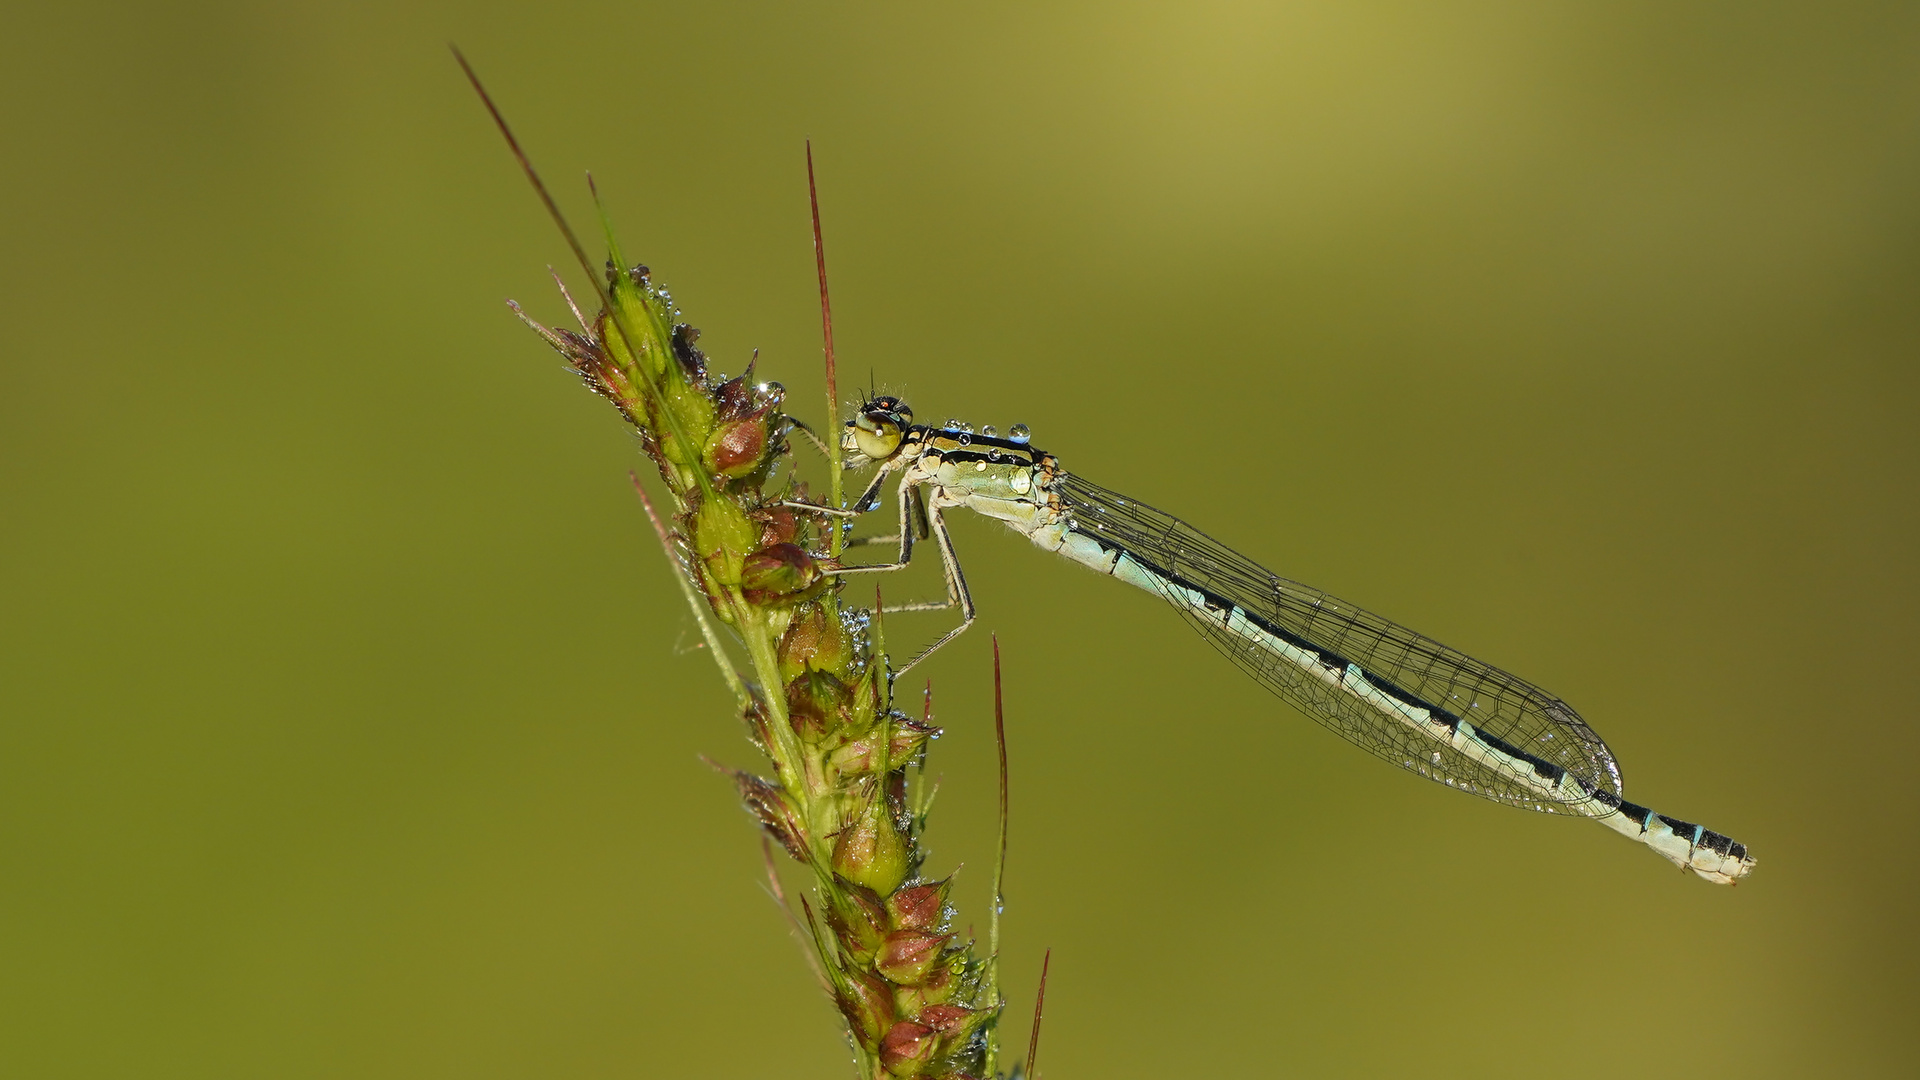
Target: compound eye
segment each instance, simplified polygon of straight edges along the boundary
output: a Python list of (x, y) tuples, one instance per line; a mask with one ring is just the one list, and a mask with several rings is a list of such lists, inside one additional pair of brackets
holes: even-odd
[(903, 435), (901, 426), (890, 413), (874, 410), (863, 412), (848, 425), (854, 448), (871, 459), (883, 460), (893, 455), (899, 446)]

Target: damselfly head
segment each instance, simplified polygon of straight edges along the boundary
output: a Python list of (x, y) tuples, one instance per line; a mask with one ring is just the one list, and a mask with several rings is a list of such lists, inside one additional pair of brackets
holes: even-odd
[(855, 418), (847, 422), (843, 447), (876, 461), (884, 460), (892, 456), (899, 446), (906, 430), (912, 424), (913, 412), (905, 403), (894, 397), (879, 396), (864, 403)]

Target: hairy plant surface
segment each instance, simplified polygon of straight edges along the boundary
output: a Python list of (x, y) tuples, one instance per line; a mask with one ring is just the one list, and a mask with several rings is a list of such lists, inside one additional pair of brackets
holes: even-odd
[[(960, 1080), (994, 1073), (994, 1024), (1001, 1006), (990, 957), (981, 958), (953, 932), (947, 881), (926, 878), (920, 841), (929, 797), (909, 795), (908, 768), (921, 762), (938, 729), (892, 708), (890, 680), (872, 614), (845, 604), (836, 567), (837, 528), (787, 504), (806, 495), (793, 473), (789, 438), (798, 428), (783, 412), (779, 384), (755, 382), (752, 369), (734, 379), (715, 378), (668, 292), (642, 266), (626, 267), (612, 240), (602, 311), (575, 331), (528, 323), (636, 430), (672, 501), (662, 536), (721, 670), (737, 696), (750, 740), (768, 757), (769, 776), (730, 770), (746, 807), (771, 839), (811, 873), (814, 898), (795, 918), (818, 957), (818, 973), (842, 1015), (862, 1076), (922, 1076)], [(744, 649), (750, 669), (736, 671), (722, 638), (729, 630)]]

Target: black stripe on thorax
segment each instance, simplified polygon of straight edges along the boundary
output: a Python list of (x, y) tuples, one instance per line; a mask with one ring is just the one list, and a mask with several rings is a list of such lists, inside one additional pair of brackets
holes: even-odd
[[(1002, 438), (938, 428), (926, 428), (921, 430), (921, 441), (929, 447), (949, 456), (959, 453), (969, 452), (976, 448), (998, 449), (1004, 455), (1016, 455), (1035, 460), (1044, 454), (1029, 442), (1018, 442)], [(958, 449), (964, 440), (965, 449)], [(935, 442), (943, 445), (934, 447)]]
[(1029, 453), (1024, 451), (1012, 453), (1003, 450), (986, 452), (981, 452), (971, 447), (967, 449), (943, 449), (935, 447), (929, 448), (929, 452), (939, 454), (942, 461), (951, 464), (970, 464), (976, 462), (985, 462), (990, 464), (1032, 467), (1036, 459)]

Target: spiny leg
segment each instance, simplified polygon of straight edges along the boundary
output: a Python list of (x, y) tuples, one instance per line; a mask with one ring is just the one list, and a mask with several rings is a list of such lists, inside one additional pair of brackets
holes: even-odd
[[(913, 531), (911, 525), (912, 500), (911, 489), (913, 482), (910, 474), (903, 474), (898, 491), (898, 500), (900, 504), (900, 524), (898, 557), (895, 562), (826, 569), (827, 574), (842, 575), (856, 573), (894, 571), (905, 567), (910, 564), (913, 541)], [(872, 506), (871, 496), (878, 485), (879, 477), (862, 497), (857, 506)], [(842, 511), (835, 515), (856, 516), (857, 512)]]
[(921, 601), (882, 606), (881, 613), (897, 613), (946, 610), (962, 604), (962, 594), (956, 591), (954, 582), (958, 565), (937, 508), (930, 511), (918, 481), (904, 475), (898, 494), (901, 510), (900, 532), (897, 537), (875, 538), (874, 543), (886, 539), (899, 539), (901, 556), (896, 562), (827, 569), (825, 573), (838, 574), (891, 571), (906, 567), (910, 563), (914, 541), (932, 536), (941, 538), (943, 574), (947, 587), (947, 598), (937, 601)]
[[(781, 500), (780, 506), (843, 521), (859, 519), (878, 506), (878, 493), (886, 477), (894, 471), (896, 466), (889, 464), (882, 467), (851, 509), (791, 499)], [(844, 547), (861, 546), (876, 542), (876, 538), (858, 538), (848, 542)], [(903, 551), (901, 565), (907, 559), (907, 552)], [(897, 537), (881, 538), (889, 543)]]
[[(918, 662), (966, 628), (974, 616), (971, 599), (966, 589), (951, 542), (937, 507), (929, 509), (922, 497), (918, 484), (904, 473), (896, 494), (901, 510), (898, 536), (863, 538), (866, 545), (898, 539), (898, 558), (894, 562), (825, 569), (825, 573), (835, 575), (895, 571), (910, 565), (915, 537), (931, 537), (938, 541), (947, 588), (947, 599), (882, 606), (881, 613), (895, 613), (945, 610), (958, 606), (962, 608), (965, 621), (915, 657), (908, 666)], [(861, 518), (873, 504), (885, 474), (883, 470), (850, 510), (790, 501), (782, 505), (843, 519)]]
[(887, 478), (901, 466), (895, 462), (887, 462), (879, 469), (868, 486), (854, 503), (852, 508), (842, 508), (797, 500), (782, 500), (780, 505), (791, 508), (843, 519), (853, 519), (861, 517), (877, 507), (879, 491)]
[(822, 437), (810, 426), (796, 417), (788, 416), (787, 421), (791, 429), (799, 431), (810, 442), (823, 458), (831, 458), (831, 454), (828, 446)]
[[(927, 510), (923, 486), (915, 485), (908, 489), (911, 493), (913, 532), (916, 541), (928, 539)], [(896, 544), (900, 541), (900, 533), (851, 538), (843, 544), (843, 549), (861, 546)], [(906, 610), (890, 608), (886, 610)]]
[(957, 606), (961, 609), (962, 621), (915, 656), (893, 674), (896, 679), (964, 632), (976, 618), (977, 612), (936, 500), (930, 508), (926, 519), (930, 533), (940, 552), (948, 588), (948, 599), (945, 603), (913, 608), (913, 610), (935, 610)]

